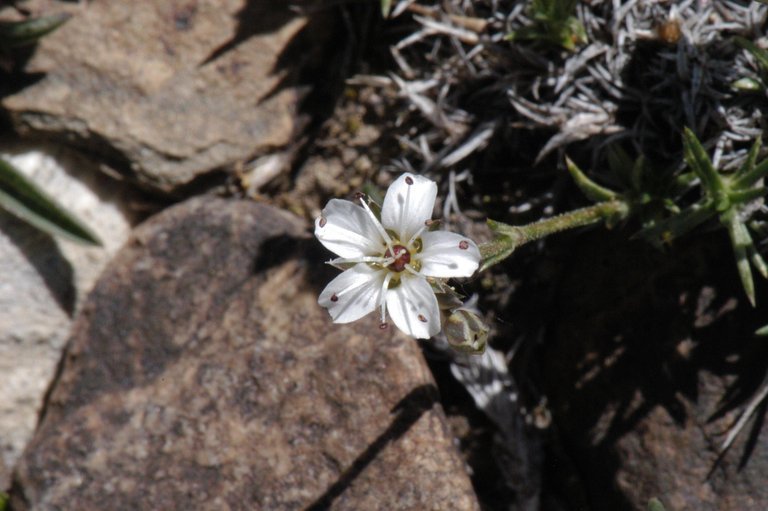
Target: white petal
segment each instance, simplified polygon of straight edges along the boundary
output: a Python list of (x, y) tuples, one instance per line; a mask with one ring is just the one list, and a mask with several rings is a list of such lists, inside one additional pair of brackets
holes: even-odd
[(383, 283), (387, 270), (376, 270), (364, 264), (358, 264), (343, 272), (329, 283), (318, 298), (318, 304), (327, 308), (335, 323), (348, 323), (361, 318), (375, 309), (380, 301)]
[(382, 255), (386, 248), (385, 244), (374, 222), (375, 222), (363, 208), (349, 201), (332, 198), (322, 212), (322, 216), (315, 221), (315, 235), (322, 244), (331, 251), (344, 258), (352, 258), (370, 255)]
[(417, 255), (421, 265), (420, 272), (427, 276), (440, 278), (463, 277), (469, 277), (477, 270), (481, 257), (478, 247), (472, 240), (461, 235), (445, 231), (434, 231), (421, 234), (422, 246), (422, 252)]
[(417, 233), (432, 216), (438, 186), (430, 179), (409, 173), (404, 173), (388, 189), (384, 201), (381, 214), (383, 227), (394, 231), (402, 243), (407, 243), (413, 235)]
[(429, 283), (423, 278), (408, 274), (402, 274), (400, 285), (386, 291), (387, 310), (392, 320), (398, 328), (407, 334), (420, 339), (427, 339), (440, 332), (440, 318), (437, 299)]

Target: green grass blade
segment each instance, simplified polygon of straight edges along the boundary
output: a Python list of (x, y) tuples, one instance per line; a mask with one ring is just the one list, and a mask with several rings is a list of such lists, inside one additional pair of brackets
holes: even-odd
[(49, 234), (62, 236), (85, 245), (102, 245), (95, 233), (62, 207), (51, 197), (5, 160), (0, 159), (0, 207), (33, 226)]
[(18, 22), (0, 22), (0, 47), (8, 48), (28, 45), (33, 44), (42, 37), (54, 31), (72, 17), (67, 13), (60, 13), (52, 15), (40, 17)]

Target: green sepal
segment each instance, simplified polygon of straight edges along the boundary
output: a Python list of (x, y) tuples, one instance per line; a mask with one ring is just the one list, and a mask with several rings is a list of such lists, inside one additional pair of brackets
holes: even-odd
[(448, 316), (443, 324), (443, 331), (450, 346), (454, 349), (461, 352), (478, 355), (485, 351), (490, 330), (481, 317), (471, 311), (459, 308), (455, 310)]
[(71, 14), (67, 13), (59, 13), (54, 15), (44, 16), (23, 21), (11, 22), (0, 22), (0, 47), (7, 48), (23, 46), (34, 44), (42, 37), (54, 31), (71, 18)]
[(752, 188), (741, 190), (736, 190), (728, 194), (731, 202), (735, 205), (745, 204), (753, 201), (756, 199), (763, 197), (768, 189), (764, 187), (759, 187), (757, 188)]
[(102, 245), (95, 233), (61, 206), (51, 197), (9, 163), (0, 158), (0, 207), (22, 220), (47, 233), (61, 236), (85, 245)]
[(481, 263), (478, 271), (482, 272), (504, 260), (512, 254), (516, 247), (511, 238), (504, 236), (498, 236), (492, 241), (479, 245), (481, 257)]
[(648, 503), (647, 511), (666, 511), (666, 510), (664, 506), (658, 498), (651, 498)]
[(570, 174), (581, 191), (587, 198), (595, 202), (608, 201), (613, 200), (618, 198), (618, 194), (596, 183), (588, 178), (584, 173), (571, 159), (566, 156), (566, 165)]

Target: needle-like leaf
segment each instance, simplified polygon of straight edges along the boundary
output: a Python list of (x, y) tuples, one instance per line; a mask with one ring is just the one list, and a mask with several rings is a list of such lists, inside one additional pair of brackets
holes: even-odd
[(100, 241), (94, 232), (68, 212), (51, 197), (9, 163), (0, 158), (0, 207), (21, 219), (43, 231), (53, 235), (59, 235), (86, 245), (101, 245)]

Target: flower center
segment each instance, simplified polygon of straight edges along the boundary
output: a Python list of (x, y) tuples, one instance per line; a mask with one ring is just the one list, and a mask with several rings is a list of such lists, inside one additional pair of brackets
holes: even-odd
[(387, 268), (396, 272), (402, 272), (407, 264), (410, 263), (411, 257), (410, 253), (407, 248), (401, 245), (394, 245), (391, 253), (388, 248), (383, 256), (387, 258), (392, 257), (396, 259)]

